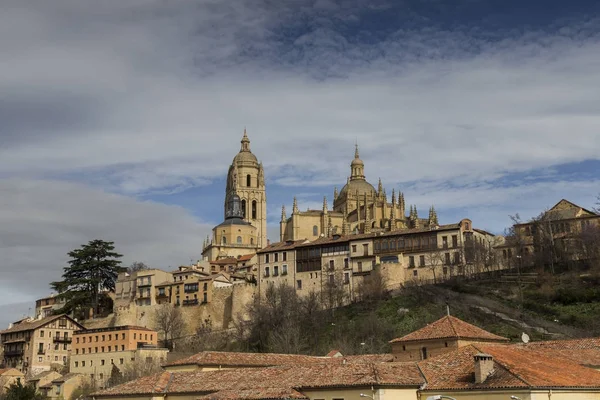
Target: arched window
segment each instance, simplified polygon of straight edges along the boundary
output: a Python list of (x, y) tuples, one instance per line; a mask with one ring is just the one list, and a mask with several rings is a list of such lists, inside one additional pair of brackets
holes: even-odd
[(242, 238), (241, 236), (237, 236), (237, 244), (242, 244)]
[(313, 236), (318, 236), (318, 226), (314, 225), (316, 226), (313, 226)]
[(253, 202), (252, 200), (252, 219), (256, 219), (257, 217), (257, 203), (255, 199)]
[(245, 199), (241, 201), (241, 205), (243, 218), (247, 217), (246, 216), (246, 201)]
[(254, 242), (253, 238), (250, 238), (250, 244), (253, 245), (254, 243)]
[(251, 186), (251, 176), (249, 173), (246, 177), (246, 186), (249, 187)]
[(223, 236), (222, 239), (222, 244), (227, 244), (227, 241), (225, 236)]

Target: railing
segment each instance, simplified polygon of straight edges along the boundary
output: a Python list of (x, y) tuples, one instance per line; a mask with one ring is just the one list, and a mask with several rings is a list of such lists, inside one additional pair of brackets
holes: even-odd
[(22, 349), (20, 350), (9, 350), (4, 352), (4, 356), (7, 357), (23, 356), (24, 352), (24, 350)]
[(198, 299), (190, 299), (186, 300), (183, 300), (182, 304), (183, 306), (198, 305)]
[(38, 349), (37, 352), (38, 355), (45, 355), (46, 352), (45, 349)]
[(184, 289), (184, 293), (191, 293), (196, 292), (198, 291), (198, 287), (193, 287), (195, 288), (186, 288)]
[(72, 337), (62, 337), (56, 336), (53, 338), (53, 342), (58, 343), (71, 343), (72, 341)]

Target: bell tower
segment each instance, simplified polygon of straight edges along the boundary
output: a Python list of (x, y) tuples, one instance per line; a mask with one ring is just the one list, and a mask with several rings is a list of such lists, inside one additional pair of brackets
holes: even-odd
[(233, 160), (229, 169), (225, 197), (225, 211), (227, 211), (227, 205), (229, 198), (235, 194), (240, 197), (240, 206), (244, 222), (248, 222), (257, 228), (257, 236), (254, 241), (256, 248), (260, 249), (266, 246), (267, 242), (266, 196), (266, 191), (263, 165), (250, 150), (250, 141), (247, 135), (246, 129), (244, 129), (240, 150)]

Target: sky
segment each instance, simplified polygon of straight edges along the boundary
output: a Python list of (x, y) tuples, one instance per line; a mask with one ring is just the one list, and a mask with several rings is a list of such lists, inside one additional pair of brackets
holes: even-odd
[(0, 327), (32, 311), (35, 299), (50, 295), (49, 282), (60, 279), (69, 251), (93, 239), (113, 240), (125, 266), (137, 260), (163, 270), (200, 258), (202, 240), (222, 220), (225, 178), (229, 164), (238, 151), (244, 127), (250, 136), (252, 150), (264, 164), (267, 188), (269, 237), (277, 241), (281, 205), (289, 210), (295, 194), (301, 209), (320, 208), (325, 195), (331, 204), (334, 187), (344, 186), (357, 142), (368, 180), (375, 185), (380, 177), (388, 194), (401, 189), (408, 204), (415, 204), (423, 217), (433, 203), (443, 224), (471, 217), (475, 226), (500, 234), (510, 223), (509, 214), (530, 218), (565, 198), (589, 209), (594, 206), (600, 187), (600, 2), (577, 0), (287, 0), (281, 3), (267, 0), (134, 0), (118, 1), (65, 0), (43, 1), (0, 0)]

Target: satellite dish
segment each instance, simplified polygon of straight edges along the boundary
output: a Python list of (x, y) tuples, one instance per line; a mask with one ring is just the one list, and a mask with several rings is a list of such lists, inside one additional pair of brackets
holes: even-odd
[(529, 335), (527, 335), (527, 334), (523, 332), (521, 336), (521, 338), (522, 342), (526, 344), (529, 343), (530, 339)]

